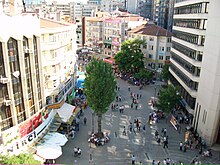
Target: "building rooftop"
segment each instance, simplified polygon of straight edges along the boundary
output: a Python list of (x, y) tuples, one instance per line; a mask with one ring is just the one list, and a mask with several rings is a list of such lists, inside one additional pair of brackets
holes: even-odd
[(163, 28), (156, 25), (152, 23), (148, 23), (143, 25), (142, 25), (132, 29), (127, 32), (131, 33), (140, 34), (147, 35), (158, 36), (162, 36), (171, 37), (172, 35), (172, 33)]
[(86, 21), (100, 22), (103, 21), (104, 17), (86, 17)]
[(40, 18), (40, 27), (43, 28), (53, 28), (62, 27), (69, 26), (72, 24), (60, 22), (53, 20), (46, 19), (44, 18)]

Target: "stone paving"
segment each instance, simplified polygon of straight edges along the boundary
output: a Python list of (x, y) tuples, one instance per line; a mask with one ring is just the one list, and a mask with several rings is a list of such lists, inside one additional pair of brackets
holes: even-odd
[[(110, 137), (110, 142), (102, 146), (98, 146), (90, 145), (87, 141), (92, 128), (92, 112), (90, 108), (85, 109), (85, 115), (87, 118), (87, 125), (83, 125), (83, 120), (80, 121), (80, 129), (77, 133), (74, 139), (70, 139), (63, 148), (63, 155), (56, 160), (56, 163), (67, 164), (86, 165), (90, 164), (101, 165), (124, 165), (131, 164), (131, 156), (135, 154), (137, 165), (141, 161), (143, 165), (147, 164), (151, 164), (152, 160), (161, 161), (166, 158), (174, 159), (177, 162), (181, 161), (188, 165), (198, 154), (198, 159), (202, 161), (203, 164), (220, 164), (218, 153), (214, 152), (212, 158), (204, 158), (200, 157), (197, 150), (188, 150), (184, 153), (179, 150), (179, 145), (180, 141), (184, 141), (184, 130), (179, 134), (167, 120), (160, 120), (159, 123), (153, 123), (149, 124), (147, 123), (148, 115), (152, 110), (148, 103), (155, 92), (155, 86), (157, 91), (160, 89), (160, 82), (156, 82), (156, 84), (146, 86), (140, 91), (138, 87), (130, 85), (132, 92), (142, 94), (142, 97), (139, 101), (139, 105), (137, 110), (129, 108), (132, 101), (130, 95), (127, 82), (117, 78), (118, 85), (121, 87), (117, 94), (122, 96), (122, 102), (118, 102), (119, 105), (125, 105), (124, 113), (120, 113), (117, 111), (113, 111), (109, 110), (103, 117), (102, 122), (102, 128), (104, 132), (108, 132)], [(137, 118), (140, 120), (142, 125), (146, 125), (146, 130), (134, 133), (127, 130), (127, 134), (125, 137), (122, 133), (125, 125), (127, 129), (130, 122)], [(164, 148), (156, 142), (154, 135), (156, 129), (160, 134), (162, 128), (167, 128), (168, 142), (168, 148)], [(80, 147), (82, 150), (82, 154), (80, 158), (73, 157), (73, 147)], [(95, 118), (95, 130), (97, 130), (97, 126), (96, 117)], [(92, 163), (89, 161), (91, 156), (93, 159)], [(181, 126), (185, 129), (185, 124)], [(115, 135), (116, 132), (117, 138)]]

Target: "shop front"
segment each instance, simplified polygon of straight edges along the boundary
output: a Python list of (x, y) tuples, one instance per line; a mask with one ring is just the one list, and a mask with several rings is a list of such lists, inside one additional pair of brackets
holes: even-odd
[(13, 154), (17, 154), (22, 153), (28, 150), (28, 149), (34, 142), (38, 140), (39, 137), (46, 132), (46, 131), (49, 127), (55, 115), (55, 111), (50, 111), (50, 112), (46, 109), (34, 116), (30, 119), (24, 122), (17, 126), (11, 128), (4, 132), (2, 132), (3, 144), (2, 150), (1, 153), (4, 154), (8, 154), (6, 153)]

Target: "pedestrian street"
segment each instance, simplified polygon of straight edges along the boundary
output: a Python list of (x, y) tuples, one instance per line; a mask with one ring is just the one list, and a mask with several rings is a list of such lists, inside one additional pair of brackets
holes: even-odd
[[(139, 165), (141, 160), (143, 165), (147, 164), (151, 164), (154, 159), (156, 163), (160, 161), (162, 165), (163, 160), (168, 158), (174, 161), (176, 164), (180, 162), (189, 163), (199, 154), (193, 150), (187, 150), (186, 153), (179, 151), (179, 143), (184, 140), (184, 130), (179, 134), (170, 123), (165, 121), (165, 119), (159, 120), (159, 123), (148, 123), (148, 116), (152, 109), (148, 103), (155, 94), (155, 88), (159, 92), (160, 82), (156, 82), (156, 84), (146, 86), (140, 91), (139, 87), (130, 85), (130, 91), (128, 89), (129, 84), (125, 81), (117, 78), (117, 83), (120, 87), (120, 91), (117, 91), (117, 96), (121, 96), (121, 101), (113, 102), (119, 106), (124, 105), (123, 113), (120, 113), (119, 110), (111, 110), (111, 104), (108, 112), (102, 116), (102, 131), (108, 133), (111, 141), (102, 146), (96, 146), (93, 144), (88, 143), (89, 133), (91, 133), (92, 127), (92, 110), (88, 107), (83, 114), (87, 117), (87, 125), (83, 125), (83, 120), (80, 121), (80, 129), (77, 133), (74, 139), (68, 141), (66, 145), (63, 148), (63, 155), (55, 161), (58, 163), (66, 164), (87, 165), (91, 164), (102, 165), (124, 165), (131, 164), (132, 155), (134, 155), (136, 164)], [(157, 129), (160, 135), (162, 128), (166, 128), (169, 141), (168, 148), (163, 148), (163, 144), (157, 144), (154, 133)], [(131, 108), (132, 99), (129, 91), (135, 93), (136, 95), (141, 93), (142, 98), (138, 100), (138, 107), (136, 111), (135, 107)], [(82, 151), (81, 157), (77, 158), (73, 156), (73, 147), (80, 147)], [(138, 119), (140, 126), (140, 131), (137, 130), (134, 124), (134, 119)], [(94, 119), (94, 127), (97, 131), (97, 116)], [(132, 131), (130, 131), (130, 122), (133, 126)], [(142, 129), (145, 124), (145, 130)]]

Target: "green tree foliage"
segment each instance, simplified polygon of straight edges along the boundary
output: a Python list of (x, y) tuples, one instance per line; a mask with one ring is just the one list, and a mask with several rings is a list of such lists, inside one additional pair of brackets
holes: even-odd
[(114, 58), (115, 58), (116, 64), (118, 64), (118, 69), (123, 72), (127, 72), (134, 73), (139, 72), (140, 69), (144, 68), (144, 64), (143, 59), (144, 59), (144, 55), (141, 50), (141, 45), (145, 44), (145, 41), (140, 39), (130, 39), (132, 40), (128, 40), (123, 43), (122, 42), (121, 51), (116, 54)]
[(3, 156), (1, 154), (0, 159), (0, 163), (3, 164), (41, 164), (41, 162), (34, 159), (33, 156), (34, 155), (28, 154), (21, 154), (17, 156), (15, 155), (11, 156), (7, 155)]
[(161, 77), (167, 84), (168, 79), (169, 81), (170, 76), (169, 67), (170, 65), (167, 64), (163, 66), (163, 69), (161, 73)]
[(170, 113), (171, 111), (179, 101), (181, 98), (179, 94), (178, 93), (178, 89), (171, 85), (168, 85), (167, 88), (164, 88), (160, 90), (160, 95), (159, 93), (157, 105), (158, 109), (162, 110), (167, 113)]
[(101, 60), (98, 60), (94, 59), (87, 65), (86, 70), (86, 76), (84, 85), (85, 87), (85, 92), (87, 96), (88, 104), (94, 111), (97, 114), (98, 118), (98, 133), (101, 133), (101, 123), (102, 115), (107, 112), (108, 108), (111, 103), (115, 98), (116, 94), (115, 90), (116, 84), (111, 65), (106, 63)]
[(149, 80), (153, 78), (153, 73), (145, 69), (141, 69), (139, 72), (134, 74), (134, 77), (141, 80)]

